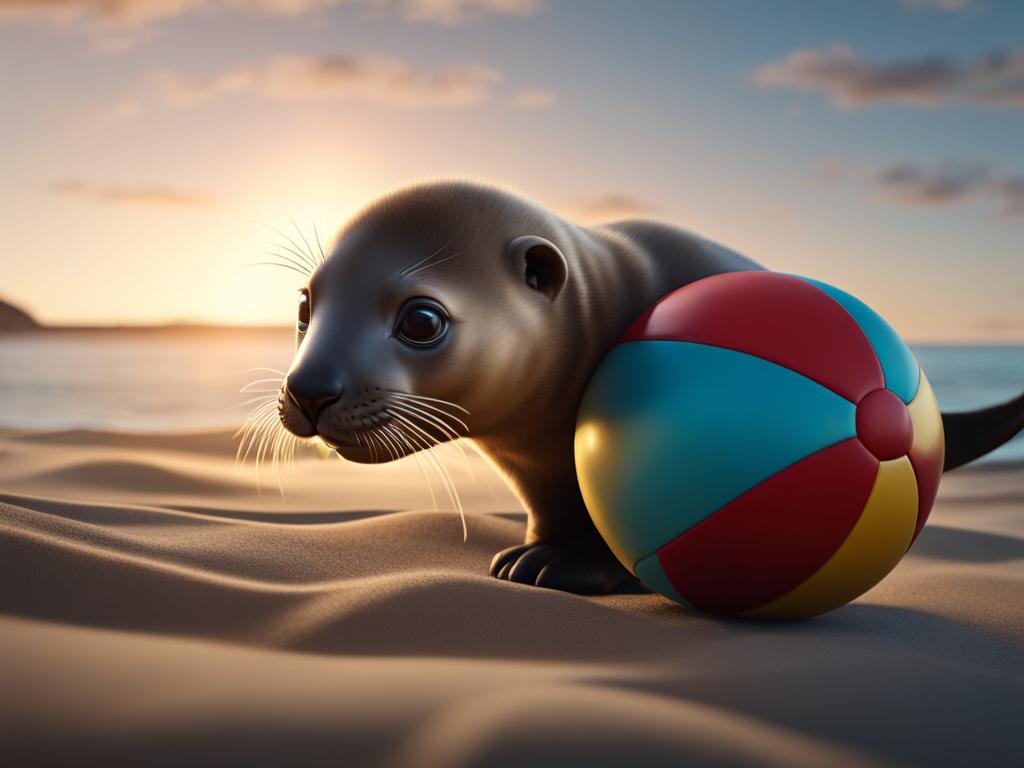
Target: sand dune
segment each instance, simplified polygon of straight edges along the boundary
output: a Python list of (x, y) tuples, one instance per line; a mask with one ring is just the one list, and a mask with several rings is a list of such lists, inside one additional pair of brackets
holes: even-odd
[(302, 458), (292, 468), (283, 499), (272, 482), (259, 494), (252, 467), (236, 468), (229, 434), (134, 436), (78, 432), (46, 435), (10, 433), (0, 436), (0, 711), (0, 745), (6, 755), (59, 762), (229, 763), (430, 766), (492, 766), (1012, 764), (1024, 753), (1019, 724), (1024, 698), (1024, 467), (977, 469), (948, 476), (931, 522), (898, 570), (855, 604), (810, 622), (752, 624), (697, 615), (651, 594), (588, 598), (500, 583), (485, 574), (492, 552), (520, 540), (525, 522), (514, 499), (480, 460), (448, 460), (469, 512), (467, 542), (453, 510), (432, 511), (429, 492), (412, 461), (380, 469)]

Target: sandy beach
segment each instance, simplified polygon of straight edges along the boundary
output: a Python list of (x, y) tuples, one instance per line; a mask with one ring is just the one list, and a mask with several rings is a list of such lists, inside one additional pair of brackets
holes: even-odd
[(819, 619), (796, 623), (742, 623), (695, 614), (653, 595), (586, 598), (495, 581), (485, 574), (492, 553), (521, 539), (525, 521), (514, 497), (480, 459), (448, 459), (468, 512), (468, 542), (454, 511), (434, 509), (414, 462), (367, 469), (302, 455), (289, 472), (284, 499), (266, 470), (260, 494), (252, 466), (236, 467), (230, 433), (148, 436), (92, 432), (5, 433), (0, 438), (0, 660), (3, 753), (35, 762), (143, 761), (147, 764), (192, 761), (390, 766), (653, 765), (1009, 765), (1024, 751), (1019, 719), (1024, 695), (1024, 467), (998, 464), (948, 475), (936, 509), (913, 551), (889, 578), (855, 603)]

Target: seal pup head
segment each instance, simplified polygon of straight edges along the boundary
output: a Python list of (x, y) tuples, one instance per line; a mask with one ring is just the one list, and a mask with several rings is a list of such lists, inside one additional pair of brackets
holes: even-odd
[(278, 395), (279, 417), (286, 430), (299, 437), (318, 437), (349, 460), (367, 463), (389, 461), (461, 436), (485, 438), (527, 421), (540, 402), (557, 390), (562, 345), (546, 342), (557, 331), (574, 247), (570, 226), (538, 206), (493, 188), (462, 182), (417, 185), (386, 196), (357, 215), (340, 233), (332, 250), (299, 293), (296, 352)]

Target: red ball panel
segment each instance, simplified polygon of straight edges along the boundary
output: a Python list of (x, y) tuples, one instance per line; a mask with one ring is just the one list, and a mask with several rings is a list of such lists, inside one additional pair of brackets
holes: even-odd
[(702, 343), (747, 353), (776, 363), (808, 377), (855, 403), (868, 393), (885, 386), (883, 373), (876, 354), (858, 324), (839, 304), (820, 289), (800, 279), (777, 273), (755, 271), (722, 274), (701, 280), (679, 289), (658, 301), (630, 326), (621, 341), (670, 340)]
[(913, 438), (913, 426), (908, 408), (896, 394), (888, 390), (880, 389), (870, 393), (857, 404), (856, 419), (857, 436), (867, 449), (880, 461), (892, 460), (904, 456), (910, 451)]
[(919, 512), (914, 535), (914, 541), (920, 533), (928, 518), (936, 498), (942, 473), (943, 455), (920, 453), (912, 451), (909, 457), (918, 481)]
[(874, 484), (879, 463), (855, 437), (818, 452), (790, 466), (751, 489), (659, 550), (658, 559), (666, 576), (683, 598), (699, 609), (722, 614), (742, 614), (781, 597), (817, 572), (842, 544), (858, 520)]

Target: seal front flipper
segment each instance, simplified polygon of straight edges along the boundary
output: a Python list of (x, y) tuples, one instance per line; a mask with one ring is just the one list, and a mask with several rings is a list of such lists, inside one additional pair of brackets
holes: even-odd
[(644, 593), (648, 591), (637, 578), (627, 571), (603, 545), (589, 544), (567, 545), (539, 542), (517, 545), (497, 553), (491, 562), (490, 575), (500, 579), (539, 587), (590, 595), (617, 593)]

